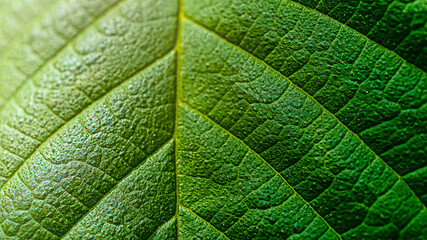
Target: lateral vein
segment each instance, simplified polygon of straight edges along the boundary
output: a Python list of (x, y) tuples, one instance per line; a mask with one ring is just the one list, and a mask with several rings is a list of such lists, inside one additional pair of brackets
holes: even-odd
[(203, 29), (203, 30), (208, 32), (216, 37), (225, 41), (234, 47), (248, 55), (252, 57), (263, 64), (268, 68), (288, 81), (292, 85), (297, 89), (305, 94), (310, 98), (323, 109), (326, 113), (328, 113), (339, 122), (337, 123), (341, 124), (347, 130), (355, 136), (366, 148), (388, 168), (392, 170), (400, 180), (406, 184), (411, 191), (414, 196), (422, 205), (425, 210), (426, 206), (424, 204), (415, 193), (414, 191), (398, 173), (391, 167), (379, 156), (361, 139), (359, 135), (354, 132), (347, 126), (343, 123), (331, 112), (327, 109), (321, 104), (311, 95), (291, 81), (290, 79), (257, 57), (238, 46), (232, 43), (215, 32), (211, 30), (199, 23), (187, 16), (183, 17), (190, 22), (198, 27)]

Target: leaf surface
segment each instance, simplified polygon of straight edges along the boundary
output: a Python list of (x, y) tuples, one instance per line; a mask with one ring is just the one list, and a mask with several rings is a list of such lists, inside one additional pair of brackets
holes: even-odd
[[(5, 239), (423, 239), (427, 237), (427, 79), (424, 48), (426, 29), (425, 4), (421, 1), (369, 1), (193, 0), (54, 1), (31, 0), (35, 9), (26, 16), (1, 15), (0, 70), (0, 238)], [(21, 6), (25, 1), (0, 1), (1, 12), (15, 11), (24, 14), (29, 10)]]

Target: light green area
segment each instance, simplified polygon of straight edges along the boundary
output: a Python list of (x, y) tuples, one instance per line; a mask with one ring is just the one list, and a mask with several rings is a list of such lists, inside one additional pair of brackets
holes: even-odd
[(426, 3), (419, 0), (397, 1), (337, 0), (124, 0), (96, 1), (0, 0), (0, 239), (321, 239), (427, 239), (427, 107), (426, 38)]
[[(0, 15), (5, 18), (6, 25), (12, 29), (0, 26), (6, 36), (2, 36), (0, 31), (0, 80), (0, 110), (4, 107), (15, 92), (27, 81), (43, 70), (42, 67), (49, 62), (54, 61), (55, 56), (68, 46), (74, 44), (75, 39), (83, 31), (91, 25), (96, 24), (96, 20), (104, 13), (105, 13), (119, 1), (113, 0), (94, 0), (90, 1), (80, 0), (63, 0), (59, 1), (37, 0), (30, 6), (27, 0), (22, 3), (19, 9), (8, 12), (10, 14), (13, 12), (19, 16), (13, 18), (7, 15)], [(25, 26), (14, 26), (21, 23), (20, 18), (29, 16), (38, 12), (41, 12), (39, 17), (35, 16), (34, 19), (26, 19)], [(17, 5), (19, 1), (9, 1), (13, 5)], [(14, 19), (13, 24), (9, 23), (10, 19)], [(16, 37), (8, 36), (13, 33)]]

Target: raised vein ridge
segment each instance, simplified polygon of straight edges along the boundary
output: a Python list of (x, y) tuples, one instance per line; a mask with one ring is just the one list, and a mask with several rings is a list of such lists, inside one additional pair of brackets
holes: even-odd
[[(67, 128), (67, 124), (75, 119), (77, 119), (81, 117), (87, 109), (91, 109), (94, 106), (101, 102), (106, 98), (107, 98), (109, 93), (113, 92), (117, 89), (121, 88), (121, 86), (125, 85), (128, 81), (142, 72), (146, 69), (148, 69), (152, 66), (169, 56), (169, 54), (174, 50), (169, 50), (169, 52), (168, 52), (160, 58), (139, 70), (132, 75), (120, 84), (111, 89), (105, 94), (100, 98), (94, 101), (90, 104), (84, 107), (79, 113), (75, 115), (66, 122), (60, 127), (57, 129), (47, 138), (42, 142), (40, 144), (33, 152), (29, 157), (25, 159), (19, 167), (9, 179), (13, 178), (19, 171), (26, 162), (30, 159), (43, 147), (45, 143), (49, 142), (52, 138), (56, 137), (57, 133)], [(0, 189), (0, 190), (4, 188), (3, 187), (7, 185), (8, 180), (7, 183), (6, 181)]]
[[(77, 38), (88, 29), (94, 26), (97, 22), (97, 21), (103, 17), (110, 11), (119, 5), (123, 0), (119, 0), (107, 8), (94, 18), (91, 22), (80, 29), (70, 38), (66, 40), (65, 44), (58, 48), (50, 58), (46, 60), (35, 69), (32, 73), (25, 77), (25, 78), (17, 87), (12, 94), (7, 97), (5, 103), (0, 106), (0, 116), (5, 106), (9, 104), (11, 100), (15, 98), (17, 94), (22, 88), (26, 83), (39, 74), (44, 67), (56, 61), (58, 55), (71, 45), (74, 44)], [(0, 61), (5, 61), (2, 58)], [(18, 79), (13, 80), (18, 82)], [(52, 8), (55, 6), (53, 3)], [(16, 69), (20, 69), (17, 66)]]
[[(213, 124), (218, 127), (236, 140), (241, 144), (249, 149), (270, 168), (274, 171), (277, 176), (281, 178), (282, 181), (292, 189), (298, 197), (300, 197), (318, 217), (324, 221), (328, 227), (329, 228), (341, 239), (342, 239), (340, 234), (336, 232), (334, 228), (330, 226), (328, 222), (312, 207), (310, 203), (306, 201), (284, 177), (269, 163), (253, 149), (249, 146), (243, 141), (239, 138), (237, 137), (228, 130), (223, 127), (216, 122), (212, 119), (199, 111), (198, 110), (193, 108), (186, 103), (185, 102), (181, 102), (180, 104), (191, 111), (201, 116)], [(197, 216), (201, 218), (201, 217), (194, 213)], [(212, 225), (209, 223), (208, 221), (209, 225)], [(220, 232), (223, 234), (225, 233)], [(202, 218), (205, 221), (204, 219)]]
[[(157, 148), (154, 152), (149, 155), (135, 167), (130, 171), (122, 178), (118, 181), (116, 183), (107, 193), (103, 195), (103, 197), (98, 200), (85, 214), (78, 218), (78, 221), (72, 225), (69, 229), (65, 234), (61, 236), (61, 240), (62, 239), (68, 235), (72, 229), (76, 226), (87, 216), (107, 197), (113, 191), (118, 187), (118, 185), (131, 175), (133, 172), (145, 163), (147, 159), (155, 155), (160, 151), (167, 145), (174, 141), (172, 138), (161, 144), (161, 146)], [(167, 220), (166, 222), (162, 224), (159, 228), (168, 222)]]
[[(370, 3), (360, 0), (357, 6), (353, 12), (345, 7), (346, 3), (336, 2), (333, 8), (329, 9), (327, 13), (328, 4), (318, 0), (316, 6), (310, 5), (310, 1), (299, 0), (281, 0), (284, 1), (291, 1), (306, 8), (311, 9), (325, 16), (330, 19), (346, 26), (370, 40), (375, 42), (386, 49), (394, 53), (404, 60), (413, 64), (418, 68), (426, 72), (427, 69), (422, 59), (422, 54), (425, 54), (424, 50), (418, 48), (422, 46), (409, 46), (411, 45), (418, 44), (422, 45), (425, 43), (425, 39), (412, 42), (404, 43), (406, 38), (410, 36), (411, 32), (403, 31), (399, 29), (403, 33), (394, 32), (394, 35), (392, 35), (391, 29), (385, 28), (386, 26), (379, 27), (381, 33), (376, 35), (372, 31), (380, 24), (386, 24), (381, 22), (389, 10), (391, 10), (391, 14), (399, 14), (403, 18), (389, 19), (387, 20), (392, 24), (396, 21), (400, 21), (404, 18), (405, 22), (399, 24), (409, 27), (417, 22), (410, 18), (410, 20), (414, 22), (408, 23), (409, 19), (405, 19), (404, 17), (408, 12), (408, 6), (417, 1), (394, 4), (394, 1), (386, 2)], [(378, 10), (383, 3), (388, 3), (387, 8), (380, 10), (383, 11), (381, 17), (377, 19), (374, 25), (369, 27), (369, 24), (366, 24), (367, 18), (374, 18), (374, 15), (365, 14), (373, 9)], [(386, 46), (383, 41), (391, 38), (399, 38), (402, 33), (406, 37), (397, 42), (392, 39), (393, 44), (388, 44), (391, 46)], [(415, 47), (413, 51), (418, 52), (420, 59), (411, 59), (410, 49), (405, 52), (404, 48), (412, 49), (410, 48)], [(418, 7), (419, 14), (424, 10), (421, 3)], [(418, 34), (419, 35), (426, 37), (425, 32), (423, 36), (421, 30)], [(403, 4), (406, 4), (404, 10), (400, 9)], [(352, 20), (355, 14), (357, 14), (356, 20)], [(366, 34), (357, 29), (366, 30)], [(400, 53), (396, 50), (400, 47)], [(334, 13), (335, 17), (329, 16)], [(362, 12), (357, 12), (362, 8)], [(344, 19), (339, 20), (339, 16)], [(351, 12), (350, 15), (346, 10)], [(361, 2), (364, 6), (360, 6)], [(416, 11), (415, 7), (412, 11)], [(357, 22), (361, 22), (358, 26)], [(399, 45), (404, 44), (403, 47)], [(404, 57), (405, 54), (409, 56)], [(313, 3), (317, 1), (311, 1)], [(418, 20), (418, 25), (420, 25)]]
[[(225, 41), (232, 45), (236, 48), (252, 57), (263, 64), (270, 69), (279, 75), (286, 79), (296, 88), (300, 91), (306, 94), (315, 102), (320, 106), (321, 106), (324, 111), (329, 113), (332, 116), (343, 126), (350, 132), (357, 136), (358, 140), (364, 144), (371, 152), (387, 166), (391, 169), (393, 169), (394, 174), (396, 174), (399, 178), (400, 179), (405, 182), (405, 180), (392, 168), (367, 145), (358, 135), (350, 129), (344, 124), (332, 113), (316, 100), (313, 96), (309, 94), (294, 83), (287, 77), (257, 57), (243, 49), (239, 46), (233, 43), (214, 32), (187, 16), (185, 16), (185, 19), (208, 32)], [(412, 188), (411, 190), (414, 195), (423, 205), (424, 209), (426, 209), (425, 205), (418, 197), (414, 192)]]

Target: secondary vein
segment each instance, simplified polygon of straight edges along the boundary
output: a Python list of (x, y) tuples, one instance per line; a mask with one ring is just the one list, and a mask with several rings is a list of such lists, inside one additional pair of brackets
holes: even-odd
[(142, 161), (134, 168), (130, 171), (111, 188), (107, 193), (103, 195), (103, 197), (96, 202), (84, 215), (80, 217), (76, 223), (70, 226), (70, 228), (61, 238), (61, 239), (67, 235), (73, 228), (75, 226), (82, 220), (99, 205), (102, 201), (104, 199), (113, 191), (117, 188), (117, 186), (131, 174), (142, 165), (146, 162), (147, 159), (155, 155), (160, 151), (164, 148), (163, 147), (170, 143), (173, 140), (171, 139), (170, 139), (165, 142), (158, 148), (154, 151)]
[(341, 235), (332, 228), (326, 220), (312, 207), (310, 203), (305, 200), (281, 174), (270, 164), (254, 150), (250, 147), (244, 142), (229, 131), (221, 126), (209, 117), (197, 110), (193, 108), (184, 102), (180, 103), (188, 109), (201, 116), (218, 127), (236, 140), (243, 145), (249, 149), (268, 166), (275, 172), (275, 174), (279, 176), (283, 181), (286, 184), (294, 191), (296, 195), (300, 197), (304, 202), (304, 203), (308, 205), (318, 217), (322, 219), (329, 228), (342, 240)]
[(29, 157), (24, 159), (24, 160), (18, 168), (13, 174), (4, 184), (0, 189), (1, 191), (8, 183), (21, 169), (29, 159), (33, 158), (36, 153), (48, 142), (55, 137), (58, 132), (67, 127), (67, 124), (71, 122), (74, 119), (76, 119), (80, 117), (86, 110), (91, 108), (98, 103), (108, 96), (111, 92), (114, 92), (114, 90), (119, 88), (126, 83), (126, 82), (146, 69), (150, 68), (152, 66), (156, 63), (167, 57), (173, 50), (172, 48), (171, 50), (169, 50), (162, 56), (146, 66), (145, 66), (137, 71), (122, 82), (118, 85), (108, 91), (101, 97), (90, 104), (81, 109), (81, 111), (77, 114), (72, 117), (66, 122), (64, 122), (62, 126), (61, 126), (53, 132), (42, 142), (40, 144), (32, 153)]
[[(380, 43), (370, 38), (364, 34), (353, 28), (344, 23), (341, 22), (336, 19), (331, 17), (320, 11), (314, 8), (307, 6), (295, 1), (296, 0), (288, 0), (292, 2), (305, 8), (310, 9), (324, 16), (333, 21), (345, 26), (349, 28), (355, 32), (359, 34), (368, 40), (376, 43), (383, 48), (394, 53), (399, 58), (406, 62), (410, 62), (409, 61), (405, 59), (394, 51), (394, 50), (391, 49), (386, 47)], [(424, 72), (427, 72), (418, 66), (412, 63), (411, 63), (413, 66), (419, 69)], [(282, 0), (282, 1), (286, 1), (287, 0)]]
[(398, 173), (391, 167), (379, 156), (361, 139), (359, 135), (354, 132), (337, 118), (334, 114), (327, 109), (321, 104), (311, 95), (309, 94), (294, 83), (287, 77), (263, 61), (252, 54), (243, 49), (239, 46), (234, 44), (208, 28), (187, 16), (183, 17), (193, 24), (212, 34), (216, 37), (225, 41), (236, 48), (252, 57), (256, 60), (260, 62), (272, 71), (285, 79), (292, 85), (300, 91), (304, 93), (323, 109), (327, 113), (329, 114), (337, 120), (339, 124), (343, 126), (359, 140), (366, 148), (388, 168), (392, 170), (395, 175), (403, 182), (408, 186), (414, 196), (422, 205), (425, 210), (426, 208), (425, 204), (418, 198), (414, 191)]
[(68, 39), (66, 43), (57, 50), (49, 59), (45, 61), (31, 74), (27, 77), (26, 78), (13, 93), (13, 94), (8, 97), (5, 103), (0, 108), (0, 116), (5, 107), (11, 100), (11, 99), (15, 98), (25, 84), (33, 78), (47, 65), (48, 65), (56, 60), (59, 54), (63, 51), (69, 46), (73, 44), (80, 35), (87, 29), (95, 25), (99, 19), (100, 19), (117, 6), (119, 5), (119, 3), (123, 0), (118, 0), (118, 1), (106, 9), (99, 15), (94, 18), (93, 21), (78, 31), (72, 38)]

